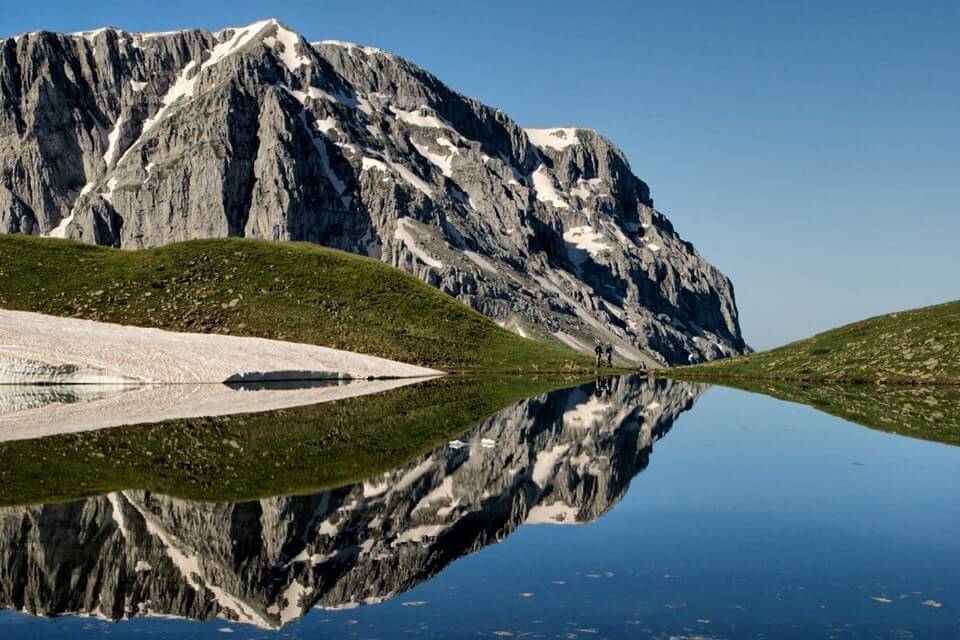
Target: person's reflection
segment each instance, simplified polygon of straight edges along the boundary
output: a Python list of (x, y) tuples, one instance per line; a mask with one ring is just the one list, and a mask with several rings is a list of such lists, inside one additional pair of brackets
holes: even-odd
[(606, 397), (612, 392), (612, 378), (602, 378), (597, 380), (595, 386), (595, 397), (599, 399)]

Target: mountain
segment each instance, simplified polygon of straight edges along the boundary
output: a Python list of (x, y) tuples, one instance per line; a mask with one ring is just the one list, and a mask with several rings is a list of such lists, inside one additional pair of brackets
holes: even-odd
[(237, 503), (196, 502), (142, 491), (124, 491), (68, 503), (0, 508), (0, 607), (45, 616), (76, 612), (117, 620), (148, 615), (173, 616), (204, 620), (218, 617), (266, 628), (278, 628), (306, 614), (312, 607), (341, 608), (380, 602), (416, 587), (459, 558), (506, 538), (522, 524), (571, 525), (594, 522), (623, 498), (633, 477), (648, 465), (653, 446), (703, 391), (702, 386), (632, 377), (542, 394), (500, 411), (460, 438), (379, 477), (329, 492)]
[(135, 34), (109, 28), (77, 34), (37, 32), (0, 40), (0, 232), (47, 235), (136, 250), (181, 240), (229, 236), (313, 242), (378, 258), (405, 270), (452, 295), (519, 334), (558, 342), (588, 353), (597, 337), (613, 343), (621, 359), (669, 364), (701, 361), (745, 352), (731, 283), (676, 233), (668, 219), (655, 209), (647, 185), (633, 174), (622, 152), (595, 131), (580, 128), (522, 129), (503, 112), (457, 93), (411, 62), (377, 49), (334, 41), (311, 43), (275, 20), (266, 20), (242, 28)]

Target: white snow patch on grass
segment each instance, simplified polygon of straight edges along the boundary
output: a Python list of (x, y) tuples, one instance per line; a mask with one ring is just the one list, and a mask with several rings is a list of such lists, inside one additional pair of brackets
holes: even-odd
[(324, 372), (319, 378), (355, 378), (436, 375), (437, 371), (366, 355), (311, 345), (257, 338), (177, 332), (0, 309), (0, 383), (23, 384), (122, 382), (153, 383), (218, 383), (240, 374), (280, 372)]

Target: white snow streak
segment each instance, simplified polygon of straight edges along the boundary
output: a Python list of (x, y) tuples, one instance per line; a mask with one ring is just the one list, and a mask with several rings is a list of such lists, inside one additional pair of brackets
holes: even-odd
[(532, 175), (533, 185), (536, 195), (538, 201), (549, 203), (558, 208), (569, 208), (568, 204), (560, 195), (555, 186), (554, 178), (546, 171), (545, 166), (541, 164)]
[(424, 128), (444, 129), (456, 133), (455, 129), (448, 123), (437, 116), (425, 107), (422, 107), (415, 111), (407, 111), (394, 107), (390, 107), (398, 119), (408, 124)]
[(108, 147), (103, 158), (106, 166), (108, 170), (112, 168), (118, 149), (117, 147), (121, 131), (123, 120), (123, 116), (119, 116), (113, 128), (108, 135)]
[(421, 248), (417, 244), (414, 235), (418, 232), (415, 222), (408, 218), (402, 218), (398, 220), (394, 235), (396, 239), (400, 241), (415, 255), (424, 263), (430, 266), (441, 270), (444, 266), (443, 262), (429, 255)]

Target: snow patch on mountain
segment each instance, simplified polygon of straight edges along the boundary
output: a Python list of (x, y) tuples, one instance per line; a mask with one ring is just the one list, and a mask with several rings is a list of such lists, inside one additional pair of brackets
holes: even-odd
[(526, 128), (523, 130), (532, 143), (538, 147), (543, 148), (551, 148), (559, 151), (563, 151), (568, 147), (579, 143), (577, 135), (578, 128), (560, 128), (548, 129)]

